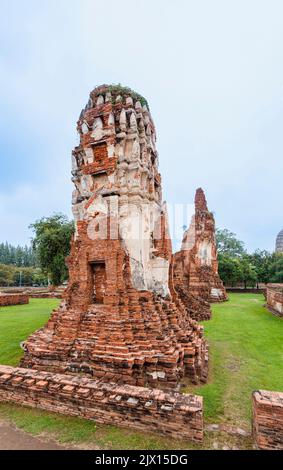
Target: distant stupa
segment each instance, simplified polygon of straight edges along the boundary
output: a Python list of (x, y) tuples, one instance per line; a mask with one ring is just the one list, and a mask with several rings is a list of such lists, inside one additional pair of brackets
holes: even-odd
[(276, 240), (275, 251), (277, 253), (283, 253), (283, 229), (282, 229), (277, 236)]

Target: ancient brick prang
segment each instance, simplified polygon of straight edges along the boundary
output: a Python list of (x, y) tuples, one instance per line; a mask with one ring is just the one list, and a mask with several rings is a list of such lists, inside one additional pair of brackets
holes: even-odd
[(278, 234), (276, 239), (275, 252), (278, 253), (282, 253), (283, 255), (283, 230), (281, 230)]
[(29, 302), (29, 296), (26, 294), (15, 293), (15, 294), (0, 293), (0, 307), (3, 306), (8, 306), (17, 305), (28, 304)]
[(266, 290), (266, 305), (269, 310), (274, 314), (278, 316), (283, 317), (283, 284), (268, 284)]
[(208, 211), (206, 200), (203, 190), (200, 188), (196, 191), (195, 200), (195, 213), (192, 219), (191, 225), (184, 235), (181, 250), (174, 255), (173, 260), (173, 271), (175, 288), (179, 294), (183, 302), (187, 307), (189, 314), (198, 321), (210, 318), (211, 314), (208, 302), (220, 301), (227, 300), (226, 292), (218, 273), (218, 267), (216, 243), (215, 238), (215, 224), (213, 214)]
[(87, 378), (41, 372), (28, 369), (16, 368), (5, 366), (0, 366), (0, 402), (11, 402), (21, 405), (38, 408), (67, 415), (83, 417), (101, 424), (117, 425), (142, 431), (158, 432), (166, 436), (187, 439), (199, 442), (203, 437), (203, 412), (202, 397), (193, 395), (174, 393), (165, 393), (159, 390), (152, 390), (145, 388), (126, 385), (121, 386)]
[(87, 374), (111, 382), (153, 387), (176, 388), (184, 374), (194, 383), (207, 380), (207, 346), (202, 327), (193, 321), (173, 288), (171, 267), (172, 253), (166, 207), (162, 201), (161, 178), (158, 172), (158, 156), (155, 145), (156, 139), (155, 128), (145, 100), (140, 96), (128, 89), (120, 86), (101, 86), (92, 91), (87, 107), (82, 111), (78, 124), (80, 143), (73, 153), (73, 181), (76, 188), (73, 195), (73, 210), (76, 226), (69, 259), (69, 285), (60, 307), (53, 314), (47, 325), (29, 338), (25, 344), (26, 351), (22, 365), (48, 371)]
[(283, 450), (283, 393), (259, 390), (254, 392), (252, 397), (253, 403), (253, 434), (257, 447), (264, 450)]

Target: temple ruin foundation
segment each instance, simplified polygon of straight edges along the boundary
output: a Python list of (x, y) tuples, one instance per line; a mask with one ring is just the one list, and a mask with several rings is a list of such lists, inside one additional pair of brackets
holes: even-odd
[(172, 438), (181, 438), (199, 442), (203, 440), (203, 414), (202, 397), (187, 394), (165, 393), (160, 390), (125, 385), (121, 386), (103, 381), (74, 376), (41, 372), (35, 370), (0, 366), (0, 402), (12, 402), (17, 404), (72, 416), (76, 416), (95, 421), (100, 424), (116, 425), (141, 431), (156, 432)]
[(72, 161), (72, 172), (75, 188), (72, 201), (76, 228), (68, 260), (69, 272), (69, 284), (60, 307), (54, 311), (46, 326), (29, 337), (25, 344), (25, 355), (21, 363), (23, 367), (68, 374), (82, 374), (110, 383), (177, 390), (183, 377), (187, 377), (194, 383), (206, 381), (208, 362), (207, 344), (203, 334), (203, 328), (194, 320), (174, 286), (172, 267), (172, 251), (168, 225), (166, 205), (162, 200), (161, 176), (158, 171), (158, 154), (156, 148), (156, 130), (146, 100), (138, 94), (120, 86), (109, 86), (103, 85), (92, 91), (87, 105), (81, 114), (77, 125), (80, 142), (73, 152)]
[(205, 195), (201, 188), (196, 190), (195, 200), (195, 211), (189, 229), (185, 231), (180, 252), (174, 253), (173, 262), (174, 286), (187, 309), (191, 317), (199, 321), (211, 318), (210, 302), (217, 302), (227, 300), (227, 294), (218, 273), (218, 268), (217, 253), (215, 235), (215, 224), (213, 214), (208, 210)]

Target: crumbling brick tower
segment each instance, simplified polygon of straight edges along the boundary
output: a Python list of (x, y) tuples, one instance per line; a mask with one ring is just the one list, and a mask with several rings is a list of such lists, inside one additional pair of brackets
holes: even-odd
[(116, 383), (175, 389), (183, 376), (188, 376), (194, 384), (207, 378), (207, 346), (203, 336), (203, 328), (189, 317), (185, 308), (172, 287), (171, 242), (167, 227), (166, 206), (162, 203), (161, 180), (158, 170), (158, 156), (155, 145), (156, 138), (155, 129), (146, 101), (128, 88), (103, 85), (93, 90), (86, 108), (82, 111), (78, 124), (80, 143), (73, 152), (73, 181), (75, 185), (73, 196), (73, 210), (76, 228), (68, 260), (69, 272), (69, 284), (63, 301), (58, 309), (54, 311), (46, 326), (32, 335), (25, 343), (25, 353), (22, 366), (50, 371), (74, 374), (82, 373)]
[(211, 318), (211, 313), (208, 302), (222, 301), (227, 300), (227, 294), (218, 273), (218, 267), (216, 243), (215, 238), (215, 224), (213, 214), (208, 211), (206, 199), (203, 191), (200, 187), (196, 192), (195, 199), (195, 211), (189, 228), (184, 234), (181, 250), (174, 255), (173, 262), (174, 282), (175, 288), (192, 317), (199, 321)]

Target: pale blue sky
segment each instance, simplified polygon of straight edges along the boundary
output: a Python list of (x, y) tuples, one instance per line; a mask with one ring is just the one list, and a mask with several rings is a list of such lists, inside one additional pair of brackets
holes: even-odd
[(70, 180), (71, 151), (76, 141), (76, 121), (91, 89), (101, 83), (121, 83), (130, 86), (148, 99), (157, 130), (164, 199), (171, 203), (191, 203), (197, 187), (202, 186), (206, 193), (210, 210), (215, 212), (217, 225), (234, 231), (246, 244), (248, 249), (273, 249), (277, 232), (283, 227), (282, 195), (283, 155), (283, 2), (279, 0), (109, 0), (104, 2), (96, 0), (0, 0), (1, 11), (0, 50), (0, 98), (1, 104), (0, 127), (1, 154), (0, 195), (0, 242), (25, 243), (32, 236), (27, 226), (36, 219), (60, 211), (71, 215), (70, 206), (72, 186)]

